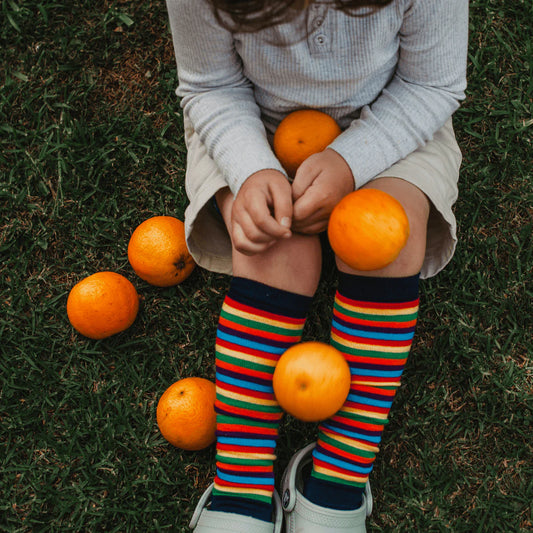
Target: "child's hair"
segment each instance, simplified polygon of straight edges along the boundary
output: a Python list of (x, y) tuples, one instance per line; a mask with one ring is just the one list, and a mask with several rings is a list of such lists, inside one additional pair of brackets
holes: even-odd
[[(250, 32), (257, 31), (280, 23), (290, 21), (298, 12), (302, 8), (316, 0), (209, 0), (213, 7), (218, 20), (224, 26), (233, 31)], [(389, 4), (395, 0), (331, 0), (335, 8), (353, 16), (360, 16), (368, 14)], [(369, 8), (362, 12), (360, 8)], [(317, 0), (316, 4), (324, 1)]]

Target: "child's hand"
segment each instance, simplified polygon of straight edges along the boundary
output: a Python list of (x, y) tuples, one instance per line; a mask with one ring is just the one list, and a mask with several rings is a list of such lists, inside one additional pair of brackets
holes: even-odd
[(292, 203), (291, 186), (286, 177), (278, 171), (272, 170), (262, 170), (249, 177), (243, 184), (235, 198), (232, 209), (231, 222), (231, 233), (233, 244), (238, 251), (247, 255), (252, 255), (266, 250), (280, 238), (287, 238), (291, 236)]
[(307, 158), (300, 166), (297, 171), (292, 185), (293, 211), (293, 222), (292, 229), (301, 233), (312, 234), (320, 233), (326, 229), (330, 214), (337, 203), (354, 189), (354, 178), (348, 165), (338, 153), (331, 149), (326, 149)]

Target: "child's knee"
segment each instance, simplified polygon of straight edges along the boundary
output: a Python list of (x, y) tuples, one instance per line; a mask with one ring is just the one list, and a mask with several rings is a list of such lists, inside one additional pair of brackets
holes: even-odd
[(322, 253), (320, 241), (317, 235), (306, 235), (294, 233), (289, 239), (282, 239), (263, 252), (250, 256), (234, 252), (233, 257), (233, 271), (235, 275), (255, 280), (280, 289), (312, 297), (316, 291), (320, 278), (322, 263)]

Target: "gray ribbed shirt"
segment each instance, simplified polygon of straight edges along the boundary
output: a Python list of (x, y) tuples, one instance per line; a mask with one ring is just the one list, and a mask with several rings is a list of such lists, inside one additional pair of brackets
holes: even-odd
[(350, 17), (335, 9), (327, 2), (313, 3), (290, 22), (254, 33), (233, 33), (220, 26), (205, 0), (167, 0), (168, 9), (177, 63), (179, 84), (177, 90), (184, 112), (222, 172), (232, 191), (236, 193), (248, 176), (262, 169), (277, 169), (284, 172), (273, 153), (267, 137), (285, 115), (296, 109), (309, 108), (320, 109), (336, 119), (344, 132), (329, 146), (346, 160), (359, 187), (428, 141), (458, 107), (466, 86), (466, 64), (468, 29), (468, 0), (397, 0), (373, 14), (362, 17)]

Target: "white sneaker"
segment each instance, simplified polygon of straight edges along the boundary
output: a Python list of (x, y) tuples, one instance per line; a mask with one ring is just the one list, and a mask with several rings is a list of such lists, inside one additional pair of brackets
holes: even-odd
[(293, 456), (284, 473), (282, 481), (282, 504), (285, 516), (285, 533), (366, 533), (365, 518), (370, 515), (372, 510), (372, 498), (370, 486), (367, 481), (361, 507), (355, 510), (337, 510), (319, 506), (311, 502), (303, 496), (303, 487), (302, 468), (312, 461), (312, 451), (315, 446), (314, 443), (305, 447)]
[(274, 521), (270, 523), (251, 517), (233, 513), (209, 510), (209, 502), (214, 484), (211, 484), (204, 493), (199, 501), (191, 519), (189, 526), (196, 533), (281, 533), (283, 514), (280, 499), (278, 493), (274, 490), (273, 499), (274, 512), (273, 515)]

